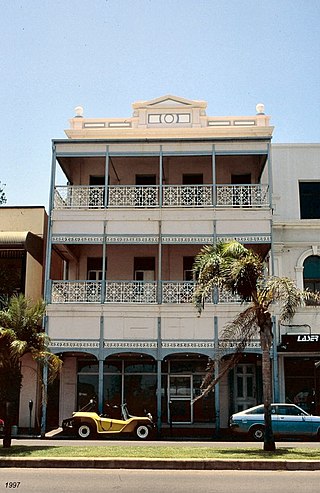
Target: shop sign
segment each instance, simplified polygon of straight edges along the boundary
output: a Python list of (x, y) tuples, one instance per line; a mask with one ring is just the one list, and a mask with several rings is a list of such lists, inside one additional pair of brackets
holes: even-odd
[(298, 334), (296, 335), (283, 335), (281, 339), (281, 343), (278, 347), (278, 352), (313, 352), (320, 351), (320, 334)]

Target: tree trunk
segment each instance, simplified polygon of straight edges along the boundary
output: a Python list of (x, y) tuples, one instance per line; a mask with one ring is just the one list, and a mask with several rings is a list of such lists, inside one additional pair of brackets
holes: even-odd
[(260, 339), (262, 351), (262, 377), (263, 389), (264, 411), (265, 426), (264, 445), (264, 451), (274, 451), (276, 450), (274, 437), (272, 427), (271, 411), (272, 395), (272, 377), (271, 364), (270, 351), (272, 344), (272, 323), (270, 314), (265, 314), (265, 319), (263, 324), (260, 328)]
[(10, 448), (11, 446), (11, 430), (12, 418), (11, 420), (12, 405), (10, 402), (6, 402), (6, 414), (4, 422), (4, 431), (3, 444), (3, 448)]

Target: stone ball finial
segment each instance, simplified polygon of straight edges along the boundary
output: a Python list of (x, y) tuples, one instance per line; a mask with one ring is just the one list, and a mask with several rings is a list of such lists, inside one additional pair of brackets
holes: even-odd
[(76, 114), (76, 117), (83, 117), (83, 111), (84, 111), (82, 106), (76, 106), (74, 110)]
[(257, 115), (258, 114), (264, 114), (264, 112), (265, 108), (263, 103), (258, 103), (256, 106)]

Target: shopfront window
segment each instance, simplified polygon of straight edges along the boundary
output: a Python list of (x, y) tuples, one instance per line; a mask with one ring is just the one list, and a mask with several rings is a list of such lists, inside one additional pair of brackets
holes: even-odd
[(156, 407), (157, 369), (156, 362), (153, 358), (143, 355), (133, 356), (128, 356), (127, 358), (107, 359), (104, 363), (104, 403), (111, 405), (119, 405), (124, 402), (127, 404), (130, 414), (144, 415), (144, 409), (156, 416)]
[(301, 358), (289, 357), (284, 359), (285, 384), (286, 402), (293, 403), (297, 405), (309, 413), (315, 413), (316, 399), (315, 391), (316, 385), (316, 368), (315, 364), (318, 359), (310, 357)]
[[(161, 419), (163, 423), (184, 423), (188, 424), (195, 423), (214, 423), (215, 419), (214, 392), (193, 404), (193, 399), (199, 395), (201, 383), (205, 374), (207, 363), (207, 357), (190, 358), (174, 357), (173, 360), (169, 358), (162, 362), (161, 389)], [(104, 361), (103, 376), (103, 412), (107, 412), (111, 407), (120, 405), (125, 402), (131, 414), (143, 415), (145, 410), (149, 411), (156, 418), (157, 414), (157, 362), (149, 356), (143, 355), (128, 355), (128, 356), (108, 358)], [(85, 358), (78, 361), (78, 409), (88, 403), (90, 399), (95, 398), (98, 403), (99, 373), (98, 360)]]
[(139, 361), (127, 362), (125, 362), (125, 373), (156, 373), (156, 363), (154, 360), (150, 360), (146, 362)]
[(84, 359), (86, 360), (78, 360), (77, 385), (77, 409), (81, 409), (89, 403), (90, 399), (94, 399), (98, 402), (98, 362), (95, 360)]
[(156, 399), (157, 377), (154, 373), (153, 375), (147, 374), (129, 374), (124, 374), (124, 399), (128, 406), (129, 411), (131, 414), (135, 414), (143, 416), (146, 409), (149, 412), (154, 416), (156, 416)]

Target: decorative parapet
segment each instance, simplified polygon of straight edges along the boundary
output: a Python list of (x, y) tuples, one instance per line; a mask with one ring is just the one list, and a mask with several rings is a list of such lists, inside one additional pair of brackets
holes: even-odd
[(155, 132), (159, 135), (164, 132), (178, 135), (181, 128), (185, 133), (195, 134), (199, 132), (205, 134), (218, 134), (255, 135), (260, 134), (270, 138), (273, 129), (270, 125), (270, 117), (264, 114), (264, 105), (260, 104), (256, 106), (257, 114), (252, 116), (226, 116), (214, 117), (206, 115), (207, 102), (187, 99), (171, 95), (167, 95), (147, 101), (141, 101), (133, 103), (133, 117), (119, 118), (83, 118), (83, 107), (76, 107), (76, 116), (70, 120), (70, 129), (65, 131), (69, 138), (90, 138), (106, 136), (113, 137), (120, 135), (127, 136), (137, 136), (146, 132), (152, 136)]

